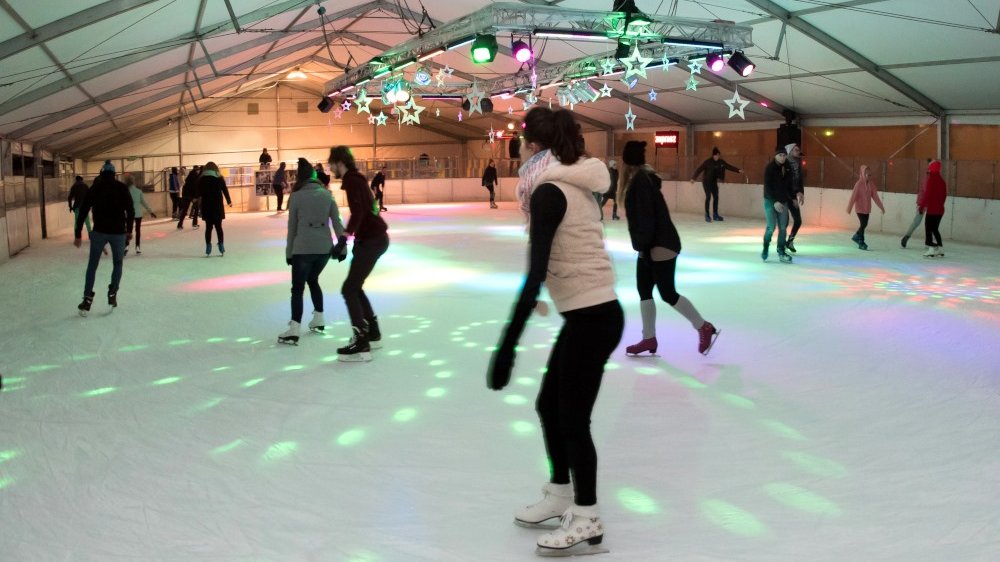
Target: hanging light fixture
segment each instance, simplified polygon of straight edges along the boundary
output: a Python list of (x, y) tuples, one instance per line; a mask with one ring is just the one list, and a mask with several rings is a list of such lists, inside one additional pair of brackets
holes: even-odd
[(476, 36), (471, 47), (471, 53), (473, 62), (480, 64), (488, 63), (493, 61), (496, 55), (498, 46), (495, 35), (487, 35), (481, 34)]
[(725, 61), (724, 56), (720, 53), (712, 53), (707, 56), (706, 61), (706, 66), (713, 72), (718, 73), (724, 70), (725, 66)]
[(300, 67), (296, 67), (293, 71), (289, 72), (285, 77), (289, 80), (303, 80), (307, 79), (307, 75), (301, 71)]
[(517, 40), (512, 43), (511, 50), (514, 57), (519, 63), (525, 63), (533, 59), (534, 56), (531, 48), (524, 40)]
[(749, 60), (741, 51), (735, 51), (730, 57), (728, 63), (735, 71), (743, 77), (747, 77), (750, 76), (757, 66)]

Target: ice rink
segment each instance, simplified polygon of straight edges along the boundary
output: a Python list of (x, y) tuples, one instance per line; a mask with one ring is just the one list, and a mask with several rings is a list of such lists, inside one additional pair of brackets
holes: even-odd
[[(501, 393), (486, 390), (484, 371), (525, 272), (526, 238), (520, 213), (508, 202), (493, 212), (484, 204), (389, 206), (391, 246), (365, 287), (382, 323), (384, 346), (370, 363), (338, 363), (335, 350), (350, 333), (339, 291), (348, 265), (331, 262), (323, 273), (328, 334), (304, 334), (298, 347), (275, 344), (289, 319), (290, 269), (284, 264), (285, 214), (233, 214), (225, 221), (227, 254), (205, 258), (203, 232), (160, 219), (143, 225), (142, 256), (127, 255), (117, 310), (109, 314), (105, 294), (112, 263), (104, 257), (97, 274), (95, 305), (89, 318), (78, 317), (87, 254), (66, 235), (38, 242), (0, 268), (0, 373), (0, 560), (7, 562), (92, 561), (330, 561), (533, 561), (536, 531), (512, 525), (513, 509), (538, 500), (548, 473), (533, 400), (560, 317), (536, 317), (522, 339), (512, 384)], [(897, 236), (868, 233), (869, 252), (858, 251), (847, 232), (803, 226), (793, 265), (759, 260), (763, 219), (706, 224), (699, 216), (675, 216), (685, 246), (678, 262), (678, 289), (723, 333), (708, 358), (697, 353), (697, 334), (679, 313), (658, 302), (658, 357), (625, 357), (624, 346), (641, 339), (634, 259), (624, 221), (605, 223), (627, 322), (623, 341), (609, 363), (592, 421), (599, 459), (599, 498), (608, 553), (587, 560), (656, 561), (994, 561), (1000, 559), (1000, 249), (945, 242), (945, 259), (923, 259), (922, 228), (904, 251)]]

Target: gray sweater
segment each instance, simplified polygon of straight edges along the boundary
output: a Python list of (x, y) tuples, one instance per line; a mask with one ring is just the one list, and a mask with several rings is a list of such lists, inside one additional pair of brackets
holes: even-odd
[(286, 259), (296, 254), (325, 254), (330, 252), (334, 244), (331, 234), (330, 225), (331, 221), (337, 237), (344, 236), (344, 230), (337, 205), (329, 191), (315, 179), (310, 179), (298, 191), (291, 193), (288, 210), (288, 225), (286, 251)]

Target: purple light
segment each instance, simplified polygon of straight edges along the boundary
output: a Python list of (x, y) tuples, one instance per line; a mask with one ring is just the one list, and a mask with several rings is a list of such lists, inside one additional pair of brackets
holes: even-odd
[(724, 58), (722, 54), (715, 53), (708, 56), (706, 60), (707, 65), (712, 72), (718, 73), (725, 69), (725, 62)]
[(528, 44), (523, 41), (519, 40), (512, 43), (512, 51), (515, 59), (521, 63), (525, 63), (533, 58), (533, 54)]

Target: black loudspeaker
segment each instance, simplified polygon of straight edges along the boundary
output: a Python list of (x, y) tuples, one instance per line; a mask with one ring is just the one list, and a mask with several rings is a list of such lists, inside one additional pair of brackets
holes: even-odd
[(509, 158), (514, 159), (520, 159), (520, 150), (521, 142), (518, 136), (512, 136), (508, 144), (508, 150)]
[(331, 110), (334, 105), (333, 100), (328, 97), (324, 96), (317, 105), (318, 110), (323, 113), (327, 113)]
[(798, 144), (801, 148), (801, 131), (797, 125), (791, 124), (781, 124), (777, 130), (777, 147), (783, 147), (791, 143)]
[[(491, 113), (494, 109), (494, 105), (490, 98), (483, 98), (480, 103), (480, 107), (483, 114)], [(461, 106), (464, 111), (469, 111), (471, 107), (469, 100), (464, 100)]]

